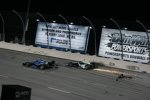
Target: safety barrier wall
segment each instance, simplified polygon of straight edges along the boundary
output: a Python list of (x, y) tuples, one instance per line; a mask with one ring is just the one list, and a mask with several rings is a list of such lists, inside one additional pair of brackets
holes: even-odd
[(100, 63), (106, 66), (117, 68), (125, 69), (130, 70), (141, 72), (146, 71), (144, 72), (150, 73), (150, 65), (146, 64), (132, 62), (120, 60), (116, 60), (111, 58), (106, 58), (94, 56), (88, 55), (78, 53), (74, 53), (68, 52), (60, 51), (53, 49), (51, 49), (36, 47), (23, 45), (10, 43), (2, 42), (0, 42), (0, 48), (8, 49), (18, 51), (30, 53), (36, 54), (49, 56), (54, 57), (65, 59), (73, 60), (77, 61), (81, 60), (94, 61), (98, 63)]

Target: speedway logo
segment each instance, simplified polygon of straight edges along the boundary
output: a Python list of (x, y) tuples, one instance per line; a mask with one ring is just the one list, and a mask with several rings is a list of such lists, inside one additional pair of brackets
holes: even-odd
[(122, 34), (122, 40), (121, 42), (121, 37), (119, 33), (113, 32), (115, 33), (110, 33), (112, 34), (107, 36), (111, 39), (109, 39), (109, 43), (106, 45), (111, 48), (109, 49), (116, 51), (121, 51), (122, 49), (122, 45), (123, 47), (123, 52), (134, 53), (141, 54), (145, 54), (149, 51), (147, 50), (148, 42), (148, 38), (147, 40), (146, 36), (136, 35), (126, 36), (128, 35)]
[[(116, 29), (112, 29), (104, 28), (103, 27), (100, 42), (99, 48), (99, 52), (98, 55), (101, 56), (113, 58), (121, 59), (133, 61), (141, 62), (146, 63), (149, 61), (149, 57), (148, 42), (147, 36), (145, 32), (131, 31), (129, 31), (121, 30), (122, 34), (122, 39), (121, 36), (120, 31)], [(122, 51), (123, 49), (123, 53)], [(149, 35), (150, 37), (150, 34)]]

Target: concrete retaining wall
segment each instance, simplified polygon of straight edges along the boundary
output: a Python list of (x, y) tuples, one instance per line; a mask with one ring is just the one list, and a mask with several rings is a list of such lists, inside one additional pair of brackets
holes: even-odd
[(140, 72), (145, 71), (149, 73), (150, 73), (150, 65), (146, 64), (143, 64), (131, 62), (120, 60), (116, 60), (111, 58), (95, 57), (97, 56), (86, 55), (78, 53), (73, 53), (69, 52), (59, 51), (52, 49), (42, 48), (38, 47), (28, 46), (17, 44), (2, 42), (0, 42), (0, 48), (8, 49), (18, 51), (30, 53), (32, 53), (36, 54), (49, 56), (61, 58), (73, 60), (77, 61), (82, 60), (93, 61), (104, 64), (106, 66), (118, 68), (130, 70), (136, 71)]

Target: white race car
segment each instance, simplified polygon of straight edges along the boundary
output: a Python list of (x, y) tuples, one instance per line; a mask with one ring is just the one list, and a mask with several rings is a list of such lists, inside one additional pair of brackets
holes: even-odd
[(66, 64), (67, 67), (71, 67), (80, 68), (86, 70), (92, 69), (96, 67), (95, 66), (94, 63), (92, 63), (85, 61), (73, 61), (75, 62), (70, 62)]

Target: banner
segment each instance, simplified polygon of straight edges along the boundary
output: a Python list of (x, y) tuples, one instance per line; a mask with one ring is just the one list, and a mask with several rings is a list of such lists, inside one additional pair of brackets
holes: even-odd
[[(126, 60), (134, 61), (138, 62), (147, 63), (149, 61), (149, 57), (148, 42), (147, 36), (145, 32), (130, 31), (122, 30), (121, 31), (122, 35), (122, 39), (123, 47), (122, 47), (121, 42), (121, 38), (120, 31), (116, 29), (111, 29), (103, 28), (102, 31), (98, 55), (101, 56), (114, 58), (121, 59), (122, 52), (122, 48), (123, 48), (123, 59)], [(149, 35), (150, 37), (150, 34)]]
[[(49, 23), (47, 23), (48, 28), (46, 27), (46, 23), (42, 22), (39, 22), (38, 25), (36, 34), (35, 43), (37, 45), (53, 48), (66, 49), (70, 49), (71, 47), (71, 50), (84, 51), (86, 51), (87, 45), (89, 34), (89, 27), (87, 26), (83, 26), (69, 25), (69, 30), (68, 27), (66, 24)], [(70, 37), (71, 39), (68, 38)]]

